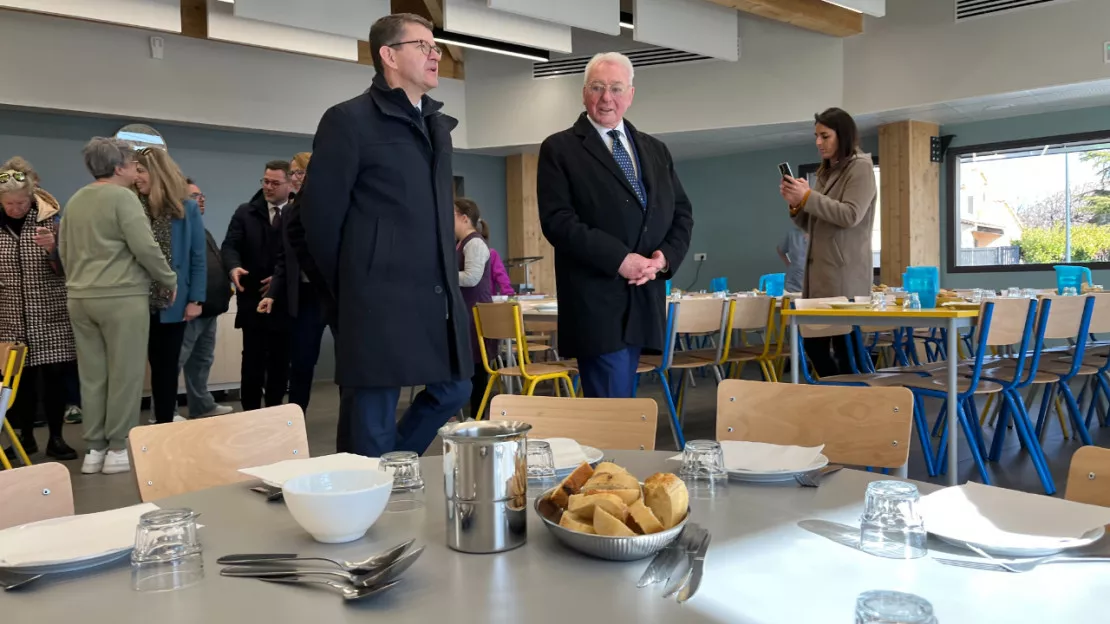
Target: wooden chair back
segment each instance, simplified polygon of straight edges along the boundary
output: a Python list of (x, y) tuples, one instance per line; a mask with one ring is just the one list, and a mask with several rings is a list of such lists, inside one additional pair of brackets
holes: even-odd
[(530, 438), (564, 437), (573, 439), (584, 445), (607, 450), (654, 450), (659, 408), (653, 399), (644, 398), (622, 399), (587, 398), (565, 398), (500, 394), (493, 399), (490, 412), (491, 418), (521, 421), (531, 424)]
[(62, 463), (51, 462), (0, 471), (0, 530), (32, 522), (67, 516), (74, 514), (74, 503), (69, 471)]
[(763, 296), (756, 297), (737, 297), (732, 300), (732, 329), (748, 331), (770, 329), (773, 323), (773, 318), (770, 314), (774, 302), (774, 298)]
[(907, 463), (910, 443), (913, 397), (909, 389), (892, 387), (852, 387), (821, 385), (802, 385), (736, 380), (724, 380), (718, 388), (717, 439), (750, 441), (784, 445), (810, 446), (825, 445), (823, 452), (832, 463), (897, 469)]
[(729, 300), (712, 297), (708, 298), (683, 299), (677, 307), (678, 313), (675, 324), (675, 332), (681, 334), (703, 334), (722, 333), (727, 322), (727, 313)]
[[(811, 338), (847, 335), (853, 330), (851, 325), (811, 325), (807, 324), (798, 326), (800, 336), (804, 338)], [(828, 303), (848, 303), (848, 298), (842, 296), (822, 298), (793, 299), (795, 309), (803, 310), (829, 308)]]
[(1077, 338), (1081, 324), (1085, 305), (1087, 300), (1087, 296), (1065, 296), (1053, 294), (1049, 295), (1040, 295), (1039, 300), (1051, 300), (1051, 305), (1045, 327), (1044, 340)]
[(503, 303), (478, 303), (475, 307), (475, 321), (480, 335), (487, 339), (500, 340), (516, 340), (521, 326), (521, 314), (518, 304), (510, 302)]
[(1090, 334), (1103, 334), (1110, 333), (1110, 293), (1095, 293), (1090, 295), (1095, 299), (1089, 330)]
[(239, 469), (291, 459), (308, 458), (309, 452), (304, 417), (300, 407), (294, 404), (280, 406), (196, 420), (136, 427), (131, 430), (129, 438), (131, 460), (138, 484), (141, 500), (145, 502), (204, 489), (250, 480), (248, 476), (238, 473)]
[(1110, 507), (1110, 449), (1092, 446), (1083, 446), (1074, 453), (1071, 460), (1066, 488), (1065, 500)]
[(1036, 310), (1030, 310), (1032, 300), (1023, 298), (996, 298), (982, 301), (980, 308), (979, 318), (983, 319), (987, 303), (993, 303), (993, 310), (990, 322), (990, 326), (986, 336), (986, 346), (994, 346), (1016, 345), (1020, 343), (1024, 335), (1027, 322), (1030, 314), (1036, 314)]

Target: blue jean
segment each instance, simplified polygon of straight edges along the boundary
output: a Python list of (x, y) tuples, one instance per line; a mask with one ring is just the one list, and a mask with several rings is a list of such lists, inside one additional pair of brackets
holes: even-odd
[(338, 433), (337, 452), (348, 452), (371, 457), (379, 457), (386, 452), (405, 450), (422, 454), (434, 440), (439, 428), (460, 411), (469, 398), (472, 383), (468, 380), (428, 384), (416, 397), (399, 422), (395, 417), (401, 388), (370, 388), (348, 387), (341, 388), (339, 427), (347, 429)]
[(184, 373), (189, 415), (194, 418), (211, 412), (217, 405), (208, 388), (208, 378), (214, 359), (214, 352), (216, 341), (218, 316), (207, 318), (197, 318), (187, 323), (179, 360), (179, 364)]
[[(307, 413), (314, 377), (314, 370), (319, 357), (324, 328), (328, 324), (324, 316), (319, 296), (308, 282), (301, 283), (297, 316), (292, 322), (290, 354), (289, 402), (297, 404)], [(333, 340), (336, 336), (335, 327), (331, 326)]]
[(641, 347), (628, 347), (622, 350), (597, 356), (578, 357), (578, 366), (584, 396), (590, 398), (634, 398), (636, 373), (641, 351)]

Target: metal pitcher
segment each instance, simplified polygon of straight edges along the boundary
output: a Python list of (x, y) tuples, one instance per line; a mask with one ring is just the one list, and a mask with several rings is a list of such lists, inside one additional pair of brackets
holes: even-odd
[(439, 431), (444, 447), (443, 458), (447, 521), (447, 545), (454, 550), (470, 553), (493, 553), (513, 549), (526, 543), (527, 507), (527, 433), (531, 428), (530, 424), (514, 421), (473, 421), (446, 425)]

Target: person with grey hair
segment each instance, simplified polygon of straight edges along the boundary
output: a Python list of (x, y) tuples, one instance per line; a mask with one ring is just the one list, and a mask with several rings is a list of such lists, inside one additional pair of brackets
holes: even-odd
[(149, 331), (151, 281), (170, 289), (170, 302), (176, 298), (177, 277), (161, 251), (137, 195), (130, 188), (136, 179), (136, 160), (130, 145), (118, 139), (95, 137), (84, 147), (84, 161), (95, 181), (76, 192), (66, 204), (60, 226), (58, 245), (68, 296), (68, 309), (75, 339), (83, 408), (84, 437), (88, 448), (81, 470), (84, 474), (129, 472), (130, 466), (126, 443), (129, 430), (138, 423), (147, 351), (146, 337)]
[(537, 189), (541, 227), (546, 239), (553, 245), (559, 302), (559, 354), (577, 358), (586, 397), (628, 398), (634, 395), (636, 372), (642, 350), (659, 352), (663, 347), (666, 320), (664, 282), (676, 272), (688, 251), (693, 225), (692, 208), (673, 167), (672, 157), (663, 142), (639, 131), (623, 117), (635, 94), (632, 61), (618, 52), (593, 56), (587, 67), (582, 94), (585, 110), (572, 127), (547, 137), (539, 153)]

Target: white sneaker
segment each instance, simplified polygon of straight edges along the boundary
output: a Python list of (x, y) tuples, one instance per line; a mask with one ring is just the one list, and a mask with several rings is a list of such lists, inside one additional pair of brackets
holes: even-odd
[(188, 420), (188, 418), (182, 416), (177, 414), (175, 414), (173, 420), (173, 422), (184, 422)]
[(233, 406), (216, 404), (214, 408), (208, 412), (198, 417), (199, 418), (204, 418), (225, 415), (233, 412), (234, 410)]
[(103, 461), (103, 467), (101, 471), (104, 474), (114, 474), (128, 472), (130, 471), (129, 455), (126, 449), (117, 451), (108, 451), (106, 456)]
[(100, 473), (105, 463), (106, 451), (90, 449), (85, 456), (81, 470), (82, 474), (93, 474)]

